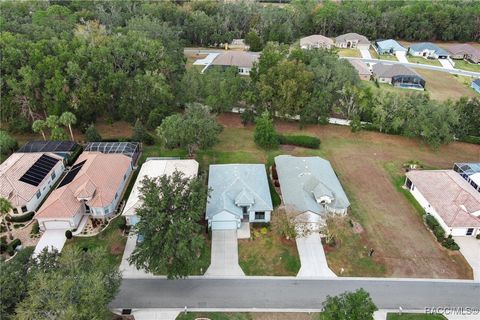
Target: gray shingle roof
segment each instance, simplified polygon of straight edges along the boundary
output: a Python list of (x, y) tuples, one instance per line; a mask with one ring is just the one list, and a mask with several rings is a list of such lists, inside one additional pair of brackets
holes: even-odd
[(243, 213), (242, 209), (239, 205), (246, 205), (252, 203), (251, 211), (272, 211), (273, 209), (265, 167), (263, 164), (225, 164), (221, 165), (210, 165), (208, 186), (211, 191), (210, 197), (206, 209), (206, 215), (208, 219), (223, 211), (227, 211), (242, 218)]
[(424, 42), (422, 43), (417, 43), (410, 46), (410, 49), (417, 52), (420, 52), (424, 50), (429, 50), (436, 51), (434, 52), (438, 55), (449, 55), (449, 53), (445, 50), (439, 47), (432, 43), (428, 42)]
[(336, 37), (335, 42), (338, 43), (344, 42), (350, 40), (358, 40), (358, 43), (361, 44), (370, 44), (370, 42), (367, 37), (364, 36), (356, 33), (347, 33)]
[(295, 209), (301, 213), (309, 211), (319, 214), (323, 214), (325, 210), (322, 205), (318, 204), (315, 198), (326, 196), (333, 198), (333, 202), (328, 206), (338, 209), (347, 209), (350, 205), (349, 201), (329, 161), (318, 157), (297, 157), (286, 155), (280, 155), (275, 158), (275, 162), (283, 198), (285, 205)]
[(402, 75), (408, 75), (421, 77), (418, 73), (411, 69), (403, 65), (399, 64), (391, 64), (376, 63), (373, 67), (372, 71), (373, 73), (376, 77), (387, 78), (391, 78), (395, 76)]
[(227, 51), (221, 53), (212, 61), (211, 65), (228, 66), (245, 67), (252, 68), (254, 63), (258, 61), (259, 55), (248, 52), (242, 51)]

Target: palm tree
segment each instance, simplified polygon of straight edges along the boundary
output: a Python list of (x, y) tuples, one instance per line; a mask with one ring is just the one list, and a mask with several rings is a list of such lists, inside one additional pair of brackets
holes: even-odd
[(54, 115), (51, 115), (46, 118), (46, 124), (48, 128), (52, 129), (58, 126), (59, 119), (58, 116)]
[(0, 217), (2, 218), (2, 222), (5, 222), (5, 226), (6, 226), (9, 237), (11, 238), (11, 234), (10, 230), (6, 221), (6, 217), (7, 215), (13, 207), (8, 199), (2, 197), (1, 199), (0, 197)]
[(35, 120), (32, 125), (32, 129), (35, 133), (39, 133), (39, 131), (42, 135), (44, 140), (46, 140), (46, 138), (44, 130), (47, 126), (46, 122), (43, 120)]
[(60, 116), (59, 121), (60, 123), (65, 126), (68, 126), (70, 133), (72, 141), (74, 141), (74, 138), (71, 126), (77, 122), (77, 118), (76, 117), (73, 113), (69, 112), (65, 112)]

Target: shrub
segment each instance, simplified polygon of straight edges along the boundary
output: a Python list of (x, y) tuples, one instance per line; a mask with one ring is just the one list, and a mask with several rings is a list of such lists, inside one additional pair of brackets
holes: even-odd
[(251, 109), (246, 109), (245, 111), (241, 113), (240, 118), (241, 116), (241, 122), (244, 126), (248, 124), (253, 124), (255, 121), (255, 112)]
[(0, 130), (0, 153), (6, 155), (7, 155), (14, 151), (18, 146), (18, 145), (17, 141), (10, 136), (6, 131)]
[(28, 212), (28, 213), (23, 215), (17, 216), (13, 216), (7, 215), (6, 220), (9, 222), (14, 222), (18, 223), (30, 221), (33, 217), (35, 213), (33, 212)]
[(0, 243), (0, 254), (2, 254), (6, 252), (8, 247), (5, 243)]
[(448, 237), (448, 238), (443, 239), (442, 244), (445, 248), (452, 250), (459, 250), (460, 248), (456, 242), (454, 240), (450, 234)]
[(273, 165), (271, 169), (272, 177), (274, 180), (278, 180), (278, 174), (276, 169), (276, 165)]
[(85, 132), (85, 138), (87, 142), (94, 142), (101, 141), (102, 139), (101, 135), (98, 132), (95, 127), (93, 123), (87, 127), (87, 128)]
[(66, 230), (65, 235), (67, 239), (72, 239), (73, 235), (71, 230)]
[(15, 239), (11, 241), (8, 245), (12, 250), (15, 250), (16, 247), (20, 245), (21, 245), (21, 240), (19, 239)]
[(476, 136), (466, 136), (462, 138), (458, 141), (474, 144), (480, 144), (480, 137)]
[(118, 224), (119, 229), (123, 231), (124, 230), (125, 230), (127, 226), (126, 223), (125, 219), (120, 218), (123, 220)]
[(476, 235), (476, 239), (480, 240), (480, 233)]
[(38, 234), (40, 230), (38, 221), (35, 221), (32, 226), (31, 234)]
[(5, 235), (6, 236), (2, 236), (0, 239), (0, 243), (7, 244), (7, 236)]
[(445, 237), (445, 232), (441, 226), (435, 226), (433, 230), (433, 232), (438, 240), (440, 241), (444, 239)]
[(293, 145), (308, 148), (314, 149), (318, 149), (320, 145), (320, 139), (314, 137), (302, 135), (278, 135), (278, 139), (280, 144), (287, 145)]

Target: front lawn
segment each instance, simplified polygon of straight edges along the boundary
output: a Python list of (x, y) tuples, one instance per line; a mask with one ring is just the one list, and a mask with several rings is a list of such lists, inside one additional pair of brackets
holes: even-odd
[(441, 67), (442, 66), (440, 62), (437, 60), (430, 59), (426, 59), (421, 57), (412, 56), (408, 55), (407, 58), (407, 60), (411, 63), (425, 64), (428, 65), (437, 66)]
[(182, 312), (182, 313), (177, 316), (176, 320), (192, 320), (199, 319), (222, 320), (288, 320), (311, 320), (318, 319), (320, 313), (294, 313), (290, 312), (286, 313), (264, 313), (258, 312), (250, 313), (230, 312), (232, 313), (212, 312), (187, 312), (186, 314)]
[(267, 226), (262, 227), (251, 224), (251, 238), (246, 240), (238, 240), (239, 263), (246, 275), (267, 276), (295, 276), (298, 272), (300, 268), (300, 261), (295, 241), (285, 239), (273, 231), (271, 227)]
[(400, 315), (396, 313), (388, 313), (387, 316), (387, 320), (446, 320), (447, 318), (442, 315), (438, 314), (433, 314), (413, 313), (404, 313)]
[(361, 54), (359, 50), (355, 49), (338, 49), (338, 51), (337, 53), (339, 57), (361, 57)]
[(120, 265), (121, 259), (124, 251), (127, 238), (123, 234), (121, 226), (125, 224), (125, 219), (121, 215), (111, 221), (106, 229), (96, 236), (90, 237), (75, 237), (65, 242), (65, 247), (71, 247), (82, 250), (94, 250), (100, 248), (106, 249), (108, 256), (108, 260), (111, 265), (118, 266)]
[(468, 62), (464, 60), (454, 60), (455, 66), (455, 68), (464, 70), (469, 71), (476, 72), (480, 72), (480, 64), (476, 64)]
[(395, 55), (386, 54), (382, 54), (378, 56), (378, 59), (382, 60), (397, 61), (398, 61), (398, 60)]

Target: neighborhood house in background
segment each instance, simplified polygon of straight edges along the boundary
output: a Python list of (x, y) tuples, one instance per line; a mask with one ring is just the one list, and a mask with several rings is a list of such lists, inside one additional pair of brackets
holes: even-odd
[(209, 226), (213, 230), (218, 230), (237, 229), (241, 227), (241, 223), (258, 222), (266, 223), (270, 221), (270, 216), (273, 209), (265, 165), (261, 164), (224, 164), (222, 165), (210, 165), (209, 170), (209, 175), (208, 186), (211, 192), (206, 209), (206, 217)]
[(305, 222), (312, 223), (323, 224), (329, 214), (334, 214), (345, 215), (350, 205), (349, 201), (329, 161), (318, 157), (296, 157), (288, 155), (275, 156), (275, 164), (277, 172), (284, 204), (287, 212), (298, 214), (299, 220), (304, 219)]
[(452, 59), (463, 60), (461, 59), (466, 60), (475, 63), (480, 63), (480, 49), (477, 48), (469, 44), (455, 44), (457, 45), (452, 45), (448, 47), (448, 51), (450, 52), (450, 56)]
[(142, 182), (146, 177), (151, 178), (156, 178), (165, 175), (170, 176), (176, 171), (182, 172), (185, 177), (192, 178), (197, 176), (199, 165), (197, 161), (193, 160), (182, 160), (175, 158), (158, 158), (152, 157), (146, 159), (140, 170), (130, 195), (123, 210), (122, 215), (125, 216), (127, 225), (132, 226), (139, 222), (139, 218), (136, 214), (137, 208), (141, 207), (142, 203), (140, 191), (142, 184)]
[(360, 60), (348, 60), (350, 64), (352, 64), (358, 73), (359, 76), (361, 80), (371, 80), (372, 73), (368, 65), (364, 62)]
[(314, 48), (330, 49), (333, 47), (334, 43), (335, 42), (331, 39), (322, 35), (312, 35), (300, 39), (300, 47), (303, 49), (316, 49)]
[(406, 53), (408, 50), (396, 41), (392, 39), (387, 39), (389, 40), (377, 40), (375, 43), (374, 48), (377, 52), (379, 54), (389, 54), (394, 55), (398, 52)]
[(420, 43), (412, 44), (409, 48), (408, 53), (413, 56), (423, 57), (427, 59), (448, 59), (449, 57), (449, 53), (445, 50), (439, 47), (432, 43), (428, 42), (422, 42), (424, 43)]
[(411, 89), (424, 90), (425, 86), (425, 81), (418, 73), (411, 69), (403, 65), (399, 64), (389, 64), (377, 63), (373, 65), (372, 72), (375, 79), (380, 83), (388, 83), (396, 87), (406, 88)]
[[(475, 179), (479, 180), (478, 176), (470, 178), (461, 177), (465, 174), (450, 170), (413, 170), (406, 173), (406, 180), (405, 185), (426, 212), (436, 218), (440, 225), (444, 230), (446, 235), (459, 236), (475, 236), (480, 233), (480, 191), (475, 189), (473, 185), (466, 180), (469, 179)], [(466, 165), (456, 165), (456, 170)], [(478, 170), (480, 164), (475, 164)]]
[(212, 62), (208, 65), (206, 69), (215, 68), (220, 68), (224, 69), (230, 67), (236, 67), (240, 75), (249, 75), (252, 68), (255, 62), (258, 61), (258, 55), (250, 52), (240, 51), (227, 51), (219, 54), (214, 58)]
[(358, 33), (348, 33), (339, 36), (335, 38), (335, 45), (340, 48), (356, 48), (360, 50), (368, 50), (370, 46), (370, 42), (365, 36), (357, 34)]

